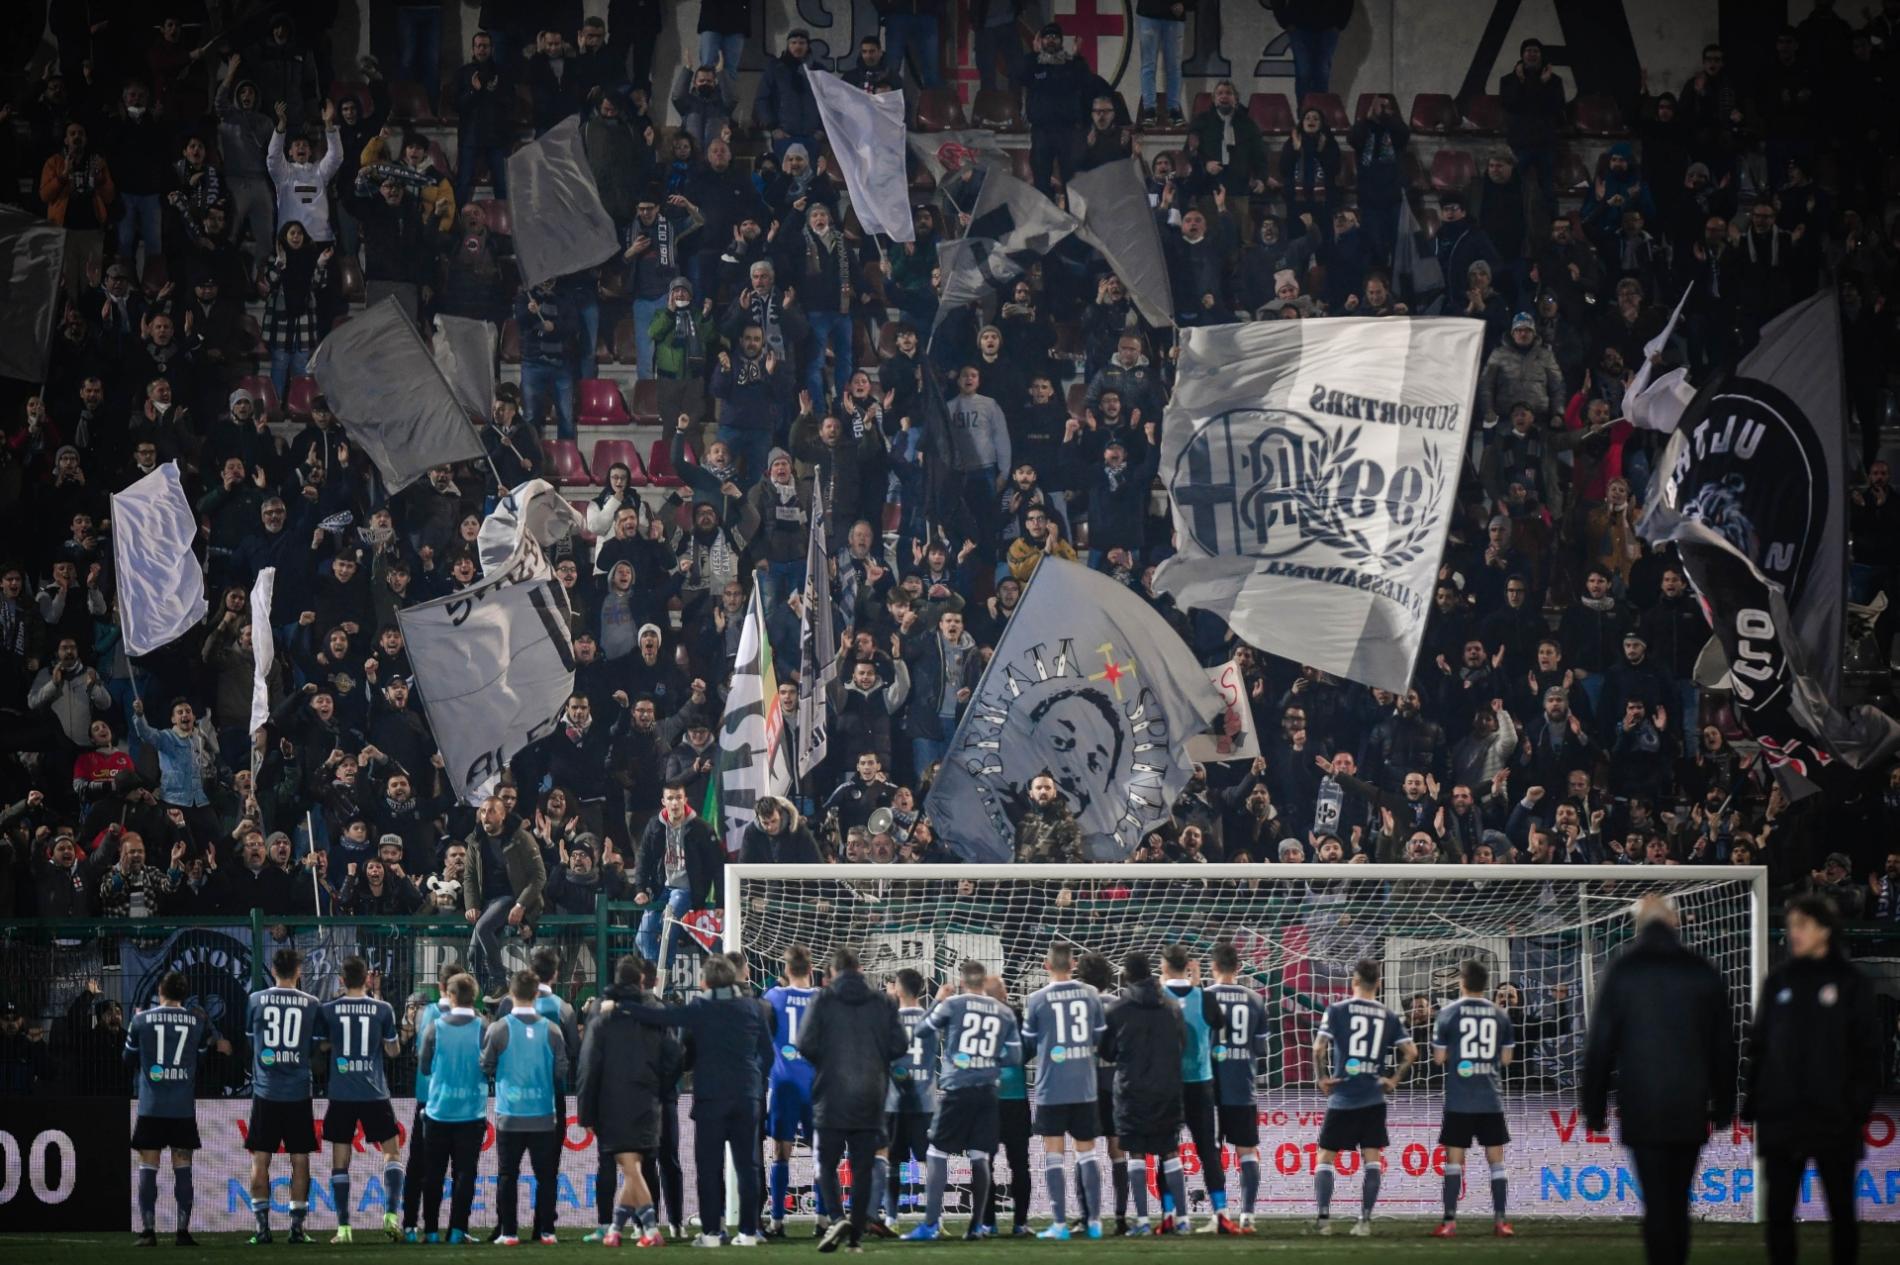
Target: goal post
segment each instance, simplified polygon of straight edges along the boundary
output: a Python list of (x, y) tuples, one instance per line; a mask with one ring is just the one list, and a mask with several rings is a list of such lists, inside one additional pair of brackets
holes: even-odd
[[(1458, 965), (1473, 956), (1490, 966), (1494, 995), (1518, 1027), (1516, 1058), (1504, 1078), (1514, 1213), (1529, 1217), (1628, 1216), (1640, 1210), (1634, 1175), (1623, 1149), (1589, 1132), (1578, 1112), (1582, 1051), (1603, 970), (1634, 934), (1634, 902), (1649, 894), (1671, 897), (1680, 912), (1683, 941), (1713, 962), (1725, 981), (1738, 1047), (1767, 965), (1767, 881), (1763, 867), (1299, 864), (1295, 865), (731, 865), (726, 871), (723, 935), (726, 949), (743, 951), (761, 988), (776, 983), (785, 949), (803, 943), (823, 972), (835, 947), (854, 947), (874, 986), (909, 966), (934, 987), (955, 977), (958, 962), (976, 958), (1000, 975), (1016, 1004), (1047, 981), (1043, 958), (1051, 942), (1102, 953), (1116, 966), (1131, 949), (1157, 956), (1165, 944), (1185, 943), (1203, 967), (1216, 940), (1230, 939), (1241, 953), (1242, 979), (1262, 995), (1269, 1012), (1267, 1051), (1254, 1068), (1261, 1133), (1261, 1214), (1310, 1215), (1312, 1171), (1324, 1099), (1315, 1086), (1313, 1035), (1326, 1006), (1346, 994), (1354, 962), (1370, 957), (1383, 965), (1383, 1000), (1405, 1017), (1421, 1056), (1391, 1102), (1391, 1145), (1380, 1206), (1387, 1215), (1437, 1215), (1443, 1152), (1436, 1141), (1446, 1075), (1458, 1072), (1432, 1064), (1428, 1039), (1437, 1009), (1458, 993)], [(1697, 1181), (1696, 1211), (1705, 1218), (1745, 1220), (1754, 1214), (1754, 1168), (1748, 1136), (1738, 1129), (1712, 1139)], [(1200, 1158), (1187, 1149), (1194, 1211), (1207, 1212)], [(1357, 1156), (1340, 1156), (1342, 1181), (1358, 1174)], [(1223, 1148), (1223, 1167), (1238, 1164), (1230, 1148)]]

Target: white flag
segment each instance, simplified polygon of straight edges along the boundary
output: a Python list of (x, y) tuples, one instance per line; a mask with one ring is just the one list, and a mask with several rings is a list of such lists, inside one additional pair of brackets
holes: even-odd
[(254, 734), (265, 726), (270, 715), (269, 679), (274, 666), (274, 637), (269, 620), (274, 593), (275, 567), (267, 567), (260, 570), (254, 583), (249, 602), (251, 619), (254, 666), (253, 690), (248, 731)]
[(567, 597), (541, 547), (530, 534), (521, 534), (507, 565), (491, 573), (477, 586), (397, 612), (431, 728), (441, 750), (451, 785), (465, 802), (478, 803), (491, 791), (501, 771), (519, 751), (558, 728), (575, 679)]
[(1263, 322), (1184, 330), (1176, 390), (1166, 411), (1160, 470), (1169, 490), (1180, 551), (1157, 571), (1155, 585), (1185, 606), (1215, 611), (1249, 644), (1357, 681), (1397, 692), (1407, 688), (1427, 617), (1433, 582), (1451, 519), (1482, 347), (1483, 323), (1464, 318), (1342, 320)]
[(1693, 286), (1692, 282), (1685, 290), (1665, 327), (1644, 345), (1644, 360), (1626, 390), (1624, 401), (1626, 417), (1636, 428), (1672, 433), (1695, 396), (1695, 387), (1688, 382), (1686, 367), (1672, 370), (1652, 380), (1653, 364), (1650, 358), (1660, 356), (1674, 331)]
[(828, 72), (806, 67), (817, 107), (863, 232), (884, 234), (897, 242), (914, 242), (915, 235), (905, 163), (906, 143), (905, 108), (902, 92), (868, 93), (852, 86)]
[(491, 575), (508, 567), (514, 558), (525, 533), (542, 552), (550, 551), (557, 542), (584, 528), (585, 518), (555, 487), (542, 479), (532, 479), (502, 496), (480, 526), (477, 541), (479, 561), (484, 575)]
[(839, 671), (826, 540), (830, 524), (822, 484), (814, 481), (811, 501), (811, 518), (806, 581), (801, 611), (800, 672), (798, 687), (798, 774), (801, 779), (809, 777), (828, 755), (829, 690)]
[(720, 823), (728, 853), (738, 853), (746, 826), (752, 824), (761, 797), (789, 797), (793, 784), (793, 758), (787, 744), (769, 638), (766, 634), (760, 590), (756, 585), (749, 603), (718, 737), (719, 757), (717, 777), (707, 795), (717, 797), (716, 812), (701, 814)]
[(471, 415), (485, 418), (491, 410), (494, 398), (497, 331), (495, 325), (483, 320), (437, 314), (431, 344), (433, 358), (458, 400)]
[(1237, 659), (1231, 659), (1225, 663), (1207, 670), (1209, 682), (1220, 695), (1223, 705), (1221, 720), (1206, 733), (1195, 735), (1187, 740), (1187, 752), (1191, 758), (1202, 763), (1250, 761), (1262, 754), (1258, 735), (1252, 723), (1252, 713), (1243, 672)]
[(126, 654), (136, 656), (154, 652), (192, 629), (207, 612), (203, 571), (193, 549), (198, 523), (181, 485), (176, 461), (164, 464), (111, 497), (111, 531), (121, 632)]

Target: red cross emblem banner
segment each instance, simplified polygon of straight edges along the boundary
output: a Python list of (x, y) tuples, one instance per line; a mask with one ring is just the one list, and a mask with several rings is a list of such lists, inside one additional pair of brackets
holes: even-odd
[(1164, 821), (1192, 771), (1186, 743), (1222, 714), (1222, 699), (1178, 633), (1143, 595), (1081, 564), (1051, 558), (1038, 567), (957, 727), (926, 805), (937, 834), (964, 859), (978, 864), (1014, 861), (1014, 827), (1033, 777), (1050, 773), (1079, 825), (1085, 850), (1094, 861), (1125, 860), (1148, 831)]

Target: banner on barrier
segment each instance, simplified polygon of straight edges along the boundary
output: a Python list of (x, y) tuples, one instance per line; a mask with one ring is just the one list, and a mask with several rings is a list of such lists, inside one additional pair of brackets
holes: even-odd
[[(1513, 1140), (1507, 1152), (1514, 1211), (1523, 1219), (1630, 1218), (1640, 1213), (1640, 1191), (1628, 1155), (1612, 1136), (1591, 1134), (1582, 1122), (1573, 1097), (1555, 1094), (1512, 1100), (1506, 1113)], [(1310, 1216), (1317, 1136), (1325, 1108), (1319, 1094), (1271, 1093), (1262, 1104), (1260, 1213), (1277, 1216)], [(199, 1123), (204, 1146), (195, 1159), (198, 1198), (193, 1227), (204, 1232), (252, 1229), (248, 1190), (249, 1154), (243, 1150), (250, 1103), (233, 1099), (199, 1103)], [(1441, 1102), (1436, 1098), (1394, 1105), (1380, 1210), (1391, 1216), (1435, 1217), (1442, 1206), (1443, 1149), (1436, 1144)], [(1749, 1131), (1740, 1125), (1712, 1139), (1702, 1154), (1692, 1189), (1694, 1214), (1703, 1220), (1750, 1221), (1758, 1189)], [(133, 1155), (124, 1149), (128, 1134), (54, 1124), (71, 1102), (53, 1102), (0, 1126), (0, 1150), (9, 1156), (7, 1135), (25, 1152), (34, 1139), (21, 1130), (60, 1128), (92, 1150), (72, 1150), (72, 1140), (45, 1147), (77, 1158), (79, 1178), (86, 1179), (88, 1155), (125, 1155), (122, 1180), (87, 1187), (89, 1211), (109, 1196), (131, 1216)], [(1856, 1170), (1857, 1212), (1863, 1221), (1900, 1221), (1900, 1099), (1880, 1101), (1865, 1130), (1866, 1154)], [(557, 1205), (560, 1221), (569, 1229), (594, 1225), (599, 1164), (593, 1135), (570, 1120), (562, 1153)], [(359, 1225), (383, 1209), (380, 1164), (359, 1137), (354, 1218)], [(480, 1153), (473, 1225), (494, 1223), (497, 1157), (491, 1128)], [(794, 1157), (791, 1216), (810, 1212), (813, 1169), (808, 1152)], [(953, 1216), (967, 1214), (967, 1163), (954, 1159), (946, 1208)], [(1208, 1212), (1198, 1159), (1190, 1145), (1182, 1145), (1194, 1213)], [(313, 1227), (334, 1225), (334, 1209), (326, 1183), (311, 1184)], [(1799, 1210), (1805, 1220), (1826, 1216), (1819, 1184), (1809, 1174)], [(1341, 1198), (1349, 1198), (1361, 1174), (1356, 1153), (1338, 1157)], [(278, 1165), (273, 1178), (273, 1205), (280, 1216), (288, 1213), (288, 1165)], [(694, 1165), (692, 1129), (680, 1131), (680, 1162), (689, 1173)], [(1044, 1184), (1036, 1179), (1031, 1214), (1048, 1214)], [(404, 1098), (393, 1104), (405, 1130), (414, 1113), (414, 1100)], [(171, 1230), (173, 1211), (161, 1191), (159, 1229)], [(524, 1209), (532, 1203), (532, 1182), (524, 1172), (519, 1199)], [(1041, 1172), (1040, 1139), (1031, 1139), (1031, 1172)], [(0, 1219), (32, 1229), (14, 1220), (16, 1204), (0, 1202)], [(903, 1207), (910, 1208), (913, 1177), (906, 1173)], [(679, 1103), (680, 1120), (690, 1119), (691, 1095)], [(1231, 1149), (1222, 1156), (1227, 1169), (1238, 1169)], [(0, 1171), (0, 1191), (12, 1182)]]
[(129, 1151), (130, 1129), (124, 1103), (116, 1098), (7, 1097), (0, 1113), (0, 1226), (12, 1231), (129, 1230), (133, 1221), (116, 1219), (110, 1209), (130, 1209), (136, 1156)]

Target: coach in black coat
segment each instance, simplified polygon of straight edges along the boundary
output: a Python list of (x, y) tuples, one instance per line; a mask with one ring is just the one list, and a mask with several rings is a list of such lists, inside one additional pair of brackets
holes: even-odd
[(577, 1077), (576, 1110), (581, 1127), (594, 1130), (604, 1151), (614, 1155), (632, 1152), (647, 1156), (658, 1150), (661, 1134), (660, 1099), (677, 1080), (683, 1067), (682, 1048), (667, 1030), (641, 1022), (632, 1015), (616, 1013), (618, 1005), (652, 1004), (653, 1000), (640, 987), (642, 964), (632, 956), (619, 962), (614, 986), (609, 989), (595, 1018), (585, 1028)]
[(1122, 994), (1106, 1011), (1106, 1030), (1099, 1054), (1102, 1064), (1114, 1063), (1114, 1127), (1129, 1155), (1171, 1154), (1182, 1122), (1182, 1058), (1187, 1042), (1186, 1025), (1178, 1004), (1162, 991), (1145, 954), (1131, 953), (1124, 961)]
[(797, 1041), (799, 1053), (814, 1066), (813, 1101), (815, 1124), (819, 1134), (818, 1170), (830, 1208), (843, 1207), (837, 1172), (847, 1150), (853, 1174), (849, 1223), (840, 1223), (826, 1241), (833, 1245), (847, 1232), (851, 1247), (860, 1245), (870, 1206), (875, 1152), (883, 1144), (884, 1108), (894, 1063), (905, 1056), (909, 1046), (893, 1000), (867, 983), (855, 951), (840, 948), (832, 956), (832, 979), (808, 1011)]
[(1875, 991), (1867, 977), (1849, 960), (1840, 945), (1841, 915), (1831, 900), (1815, 893), (1797, 897), (1786, 911), (1791, 958), (1766, 976), (1748, 1042), (1741, 1116), (1754, 1124), (1763, 1163), (1769, 1260), (1776, 1263), (1795, 1260), (1795, 1217), (1806, 1163), (1813, 1158), (1825, 1194), (1831, 1226), (1833, 1260), (1853, 1260), (1858, 1247), (1854, 1174), (1864, 1152), (1863, 1131), (1881, 1082), (1883, 1048)]
[(1636, 912), (1636, 940), (1606, 971), (1589, 1028), (1582, 1080), (1582, 1113), (1591, 1130), (1601, 1132), (1607, 1124), (1609, 1091), (1615, 1078), (1621, 1141), (1631, 1151), (1644, 1197), (1644, 1242), (1650, 1265), (1677, 1265), (1687, 1259), (1689, 1243), (1689, 1191), (1699, 1153), (1712, 1129), (1728, 1128), (1734, 1114), (1738, 1070), (1726, 985), (1710, 962), (1680, 942), (1674, 905), (1657, 898), (1646, 898)]

